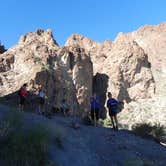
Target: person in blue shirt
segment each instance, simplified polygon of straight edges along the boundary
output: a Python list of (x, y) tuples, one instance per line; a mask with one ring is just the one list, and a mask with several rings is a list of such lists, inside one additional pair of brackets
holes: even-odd
[(109, 111), (109, 116), (110, 116), (114, 131), (115, 130), (117, 129), (118, 131), (118, 126), (117, 113), (119, 101), (113, 98), (112, 99), (112, 95), (109, 91), (108, 94), (107, 107)]
[(99, 97), (97, 96), (95, 92), (94, 92), (92, 97), (90, 97), (91, 111), (91, 118), (94, 123), (94, 125), (96, 125), (99, 119), (99, 115), (100, 103)]

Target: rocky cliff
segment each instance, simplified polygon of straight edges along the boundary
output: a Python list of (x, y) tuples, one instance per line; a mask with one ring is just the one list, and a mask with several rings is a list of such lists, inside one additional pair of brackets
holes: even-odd
[(84, 109), (87, 110), (89, 106), (87, 101), (91, 94), (92, 80), (93, 73), (92, 68), (92, 64), (89, 56), (85, 53), (84, 49), (82, 49), (76, 46), (70, 47), (64, 47), (60, 48), (54, 39), (50, 30), (42, 31), (44, 30), (38, 30), (32, 33), (28, 33), (21, 37), (17, 45), (16, 45), (0, 56), (0, 85), (1, 83), (0, 92), (0, 96), (4, 96), (13, 93), (19, 89), (24, 83), (28, 83), (28, 88), (33, 94), (40, 84), (46, 89), (49, 100), (53, 106), (58, 107), (60, 106), (62, 99), (66, 99), (72, 110)]
[[(166, 39), (166, 24), (164, 23), (156, 26), (146, 26), (142, 27), (136, 31), (127, 34), (119, 33), (116, 39), (112, 42), (108, 40), (102, 43), (97, 42), (77, 34), (70, 36), (64, 47), (60, 47), (54, 39), (50, 30), (38, 30), (32, 33), (28, 33), (20, 38), (19, 43), (0, 56), (0, 96), (5, 96), (18, 90), (23, 83), (28, 83), (29, 87), (29, 90), (33, 91), (40, 84), (46, 88), (49, 99), (55, 107), (59, 107), (62, 99), (65, 98), (70, 106), (72, 110), (82, 110), (83, 112), (89, 110), (89, 98), (93, 90), (96, 91), (101, 98), (102, 109), (105, 110), (104, 106), (107, 92), (111, 91), (114, 97), (125, 101), (125, 109), (119, 116), (121, 124), (132, 124), (136, 122), (144, 122), (148, 118), (149, 121), (166, 123), (161, 119), (157, 119), (155, 110), (158, 114), (166, 108), (164, 103), (165, 97), (164, 89), (166, 86), (165, 73), (166, 71), (165, 66), (166, 62), (165, 53), (166, 49), (165, 45)], [(152, 117), (152, 121), (148, 117)]]

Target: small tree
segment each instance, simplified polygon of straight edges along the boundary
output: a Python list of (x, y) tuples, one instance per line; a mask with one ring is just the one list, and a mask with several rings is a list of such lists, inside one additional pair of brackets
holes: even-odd
[(4, 53), (6, 50), (4, 46), (4, 45), (1, 44), (1, 41), (0, 43), (0, 54)]

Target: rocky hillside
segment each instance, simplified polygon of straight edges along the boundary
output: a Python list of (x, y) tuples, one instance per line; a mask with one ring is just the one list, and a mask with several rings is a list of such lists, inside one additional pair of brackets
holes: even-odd
[[(166, 115), (165, 111), (166, 106), (165, 101), (165, 95), (164, 90), (166, 86), (165, 74), (166, 70), (165, 68), (166, 60), (164, 55), (166, 50), (165, 43), (166, 39), (165, 32), (166, 24), (165, 23), (155, 26), (150, 26), (150, 25), (142, 27), (136, 31), (126, 34), (119, 33), (114, 42), (107, 41), (99, 43), (77, 34), (70, 36), (64, 47), (60, 47), (54, 39), (50, 30), (38, 30), (35, 32), (28, 33), (20, 38), (18, 44), (11, 48), (0, 56), (0, 96), (5, 96), (16, 92), (24, 83), (28, 83), (28, 87), (31, 92), (35, 93), (35, 92), (40, 83), (46, 88), (49, 101), (53, 107), (59, 107), (60, 104), (63, 98), (65, 98), (73, 111), (80, 111), (85, 112), (89, 110), (89, 98), (93, 91), (96, 91), (101, 98), (102, 111), (101, 116), (105, 118), (105, 108), (106, 92), (111, 91), (114, 97), (125, 101), (125, 108), (123, 112), (119, 114), (120, 123), (130, 128), (132, 124), (136, 123), (145, 122), (160, 123), (166, 126), (164, 118)], [(159, 119), (156, 114), (162, 116)]]
[[(76, 129), (72, 128), (72, 121), (77, 118), (70, 117), (54, 116), (50, 119), (37, 115), (30, 113), (23, 113), (21, 117), (23, 121), (22, 125), (19, 127), (33, 126), (35, 127), (39, 125), (42, 125), (51, 130), (51, 136), (50, 141), (48, 145), (49, 160), (51, 161), (51, 165), (68, 166), (69, 164), (73, 166), (108, 166), (112, 165), (115, 166), (130, 166), (128, 165), (141, 166), (149, 165), (152, 166), (164, 166), (166, 162), (166, 148), (158, 144), (152, 140), (146, 140), (134, 135), (133, 133), (124, 130), (116, 131), (110, 128), (87, 126), (80, 124), (80, 128)], [(6, 112), (9, 111), (14, 112), (10, 108), (2, 105), (0, 105), (0, 120)], [(58, 145), (55, 138), (58, 138), (59, 143)], [(0, 158), (0, 165), (4, 166), (1, 162)], [(3, 128), (1, 127), (1, 133)], [(18, 151), (16, 154), (18, 155)], [(27, 151), (27, 149), (24, 150)], [(25, 158), (25, 152), (24, 156)]]

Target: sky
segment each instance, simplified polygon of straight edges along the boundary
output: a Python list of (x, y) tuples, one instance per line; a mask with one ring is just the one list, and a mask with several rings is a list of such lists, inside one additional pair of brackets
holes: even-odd
[(105, 39), (113, 41), (119, 32), (123, 32), (124, 33), (133, 31), (144, 25), (149, 24), (155, 25), (166, 21), (166, 0), (46, 0), (2, 0), (0, 4), (0, 38), (1, 44), (5, 45), (6, 48), (9, 48), (17, 43), (20, 37), (28, 32), (33, 32), (40, 28), (41, 29), (52, 29), (53, 33), (55, 39), (59, 45), (63, 46), (70, 35), (77, 33), (102, 43)]

